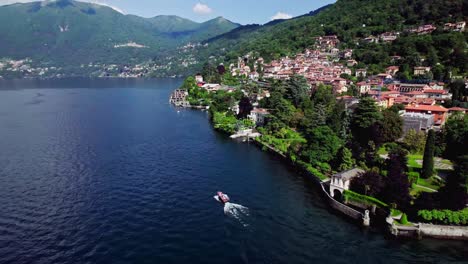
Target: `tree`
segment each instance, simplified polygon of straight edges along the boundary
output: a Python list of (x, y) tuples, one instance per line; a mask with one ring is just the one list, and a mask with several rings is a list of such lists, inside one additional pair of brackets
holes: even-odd
[(385, 187), (383, 190), (382, 195), (384, 200), (389, 203), (394, 203), (398, 205), (398, 207), (403, 209), (408, 207), (411, 199), (409, 191), (410, 186), (407, 174), (408, 169), (407, 164), (407, 153), (404, 149), (400, 148), (395, 148), (389, 154), (389, 158), (387, 161), (387, 167), (388, 173), (385, 179)]
[(378, 110), (377, 106), (374, 100), (370, 97), (366, 97), (361, 99), (352, 117), (351, 124), (351, 130), (354, 137), (360, 144), (362, 147), (367, 148), (370, 141), (375, 141), (373, 130), (376, 125), (377, 121), (382, 120), (382, 114)]
[(347, 148), (343, 146), (338, 152), (335, 161), (335, 167), (336, 167), (338, 171), (345, 171), (353, 168), (355, 164), (355, 161), (352, 156), (352, 152)]
[(381, 139), (382, 142), (393, 142), (400, 138), (402, 136), (403, 132), (403, 120), (399, 114), (398, 113), (391, 110), (386, 110), (382, 112), (383, 116), (383, 119), (379, 123)]
[(426, 134), (422, 131), (417, 131), (413, 129), (410, 129), (406, 134), (403, 140), (406, 149), (411, 153), (421, 153), (424, 149), (425, 144), (426, 140)]
[(355, 192), (365, 195), (375, 197), (379, 197), (381, 192), (384, 187), (384, 182), (382, 176), (378, 172), (374, 171), (368, 171), (361, 176), (353, 179), (350, 186), (350, 189)]
[(347, 137), (349, 121), (349, 117), (347, 112), (346, 109), (345, 103), (342, 101), (338, 101), (334, 106), (330, 115), (328, 116), (327, 121), (327, 125), (334, 131), (336, 131), (337, 135), (341, 137), (340, 138), (344, 139)]
[(338, 151), (341, 147), (343, 143), (339, 137), (327, 126), (320, 126), (312, 131), (312, 133), (306, 138), (309, 143), (306, 147), (304, 152), (302, 153), (308, 162), (312, 164), (323, 163), (328, 163), (334, 159)]
[(202, 73), (202, 75), (205, 81), (209, 83), (221, 83), (221, 76), (218, 72), (217, 68), (212, 65), (213, 64), (207, 63), (203, 66)]
[(435, 145), (434, 147), (435, 141), (435, 134), (434, 130), (430, 130), (427, 137), (424, 153), (422, 172), (421, 176), (426, 179), (431, 177), (434, 173), (434, 155)]
[(298, 107), (303, 100), (308, 97), (308, 92), (310, 88), (308, 84), (306, 79), (302, 76), (298, 75), (294, 75), (287, 81), (286, 86), (286, 94), (287, 98), (291, 100), (296, 107)]
[(247, 118), (250, 113), (253, 109), (253, 105), (251, 103), (249, 98), (244, 96), (239, 102), (239, 112), (236, 118), (243, 119)]
[(440, 199), (443, 209), (458, 210), (465, 208), (468, 201), (467, 187), (468, 185), (468, 155), (459, 157), (455, 162), (454, 170), (447, 178), (445, 186), (439, 190)]
[(461, 80), (456, 80), (458, 81), (451, 82), (448, 86), (452, 95), (452, 99), (454, 100), (461, 101), (465, 101), (465, 99), (468, 94), (467, 88), (466, 90), (465, 82)]
[(468, 115), (462, 114), (455, 114), (450, 117), (445, 126), (445, 132), (446, 144), (445, 157), (451, 160), (455, 160), (459, 156), (468, 155)]

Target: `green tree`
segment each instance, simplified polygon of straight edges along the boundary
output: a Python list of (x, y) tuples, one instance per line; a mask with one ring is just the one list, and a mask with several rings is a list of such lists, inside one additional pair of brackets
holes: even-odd
[(403, 132), (403, 120), (399, 114), (391, 110), (384, 110), (382, 114), (383, 114), (383, 118), (381, 122), (379, 122), (380, 126), (380, 133), (382, 142), (393, 142), (400, 138), (402, 136)]
[(455, 114), (450, 117), (445, 126), (445, 132), (446, 146), (445, 155), (448, 159), (453, 160), (460, 156), (468, 155), (468, 115), (464, 114)]
[(206, 63), (203, 67), (202, 71), (202, 75), (204, 79), (207, 83), (221, 83), (222, 79), (220, 74), (218, 72), (217, 68), (211, 64), (210, 63)]
[(351, 129), (354, 139), (364, 148), (368, 148), (369, 142), (372, 141), (376, 141), (374, 130), (378, 121), (382, 120), (382, 115), (379, 111), (375, 102), (372, 98), (368, 97), (363, 97), (360, 101), (352, 117), (351, 122)]
[(455, 81), (450, 83), (448, 86), (449, 89), (452, 94), (452, 100), (461, 101), (466, 101), (466, 97), (468, 96), (468, 92), (466, 88), (465, 82), (461, 80), (457, 80)]
[(355, 166), (355, 160), (353, 159), (351, 150), (343, 146), (338, 152), (336, 156), (335, 163), (335, 167), (336, 167), (338, 171), (345, 171), (351, 169)]
[(425, 144), (426, 140), (426, 134), (422, 131), (417, 131), (413, 129), (410, 129), (406, 134), (403, 140), (403, 144), (404, 144), (406, 149), (411, 153), (421, 153), (424, 149)]
[(239, 101), (239, 112), (237, 116), (239, 119), (243, 119), (247, 118), (247, 117), (253, 109), (253, 105), (251, 103), (249, 98), (245, 96)]
[(394, 203), (398, 205), (398, 207), (404, 209), (408, 207), (411, 199), (409, 191), (410, 186), (409, 181), (407, 174), (408, 169), (407, 164), (407, 153), (404, 149), (400, 148), (394, 148), (389, 154), (389, 158), (387, 161), (387, 176), (385, 179), (385, 187), (382, 192), (382, 195), (385, 202), (390, 203)]
[(422, 172), (421, 174), (422, 178), (427, 178), (425, 179), (432, 177), (432, 176), (434, 172), (434, 151), (435, 145), (434, 147), (435, 141), (435, 134), (434, 130), (430, 130), (427, 137), (424, 153)]
[(309, 163), (313, 164), (324, 163), (328, 163), (334, 159), (338, 151), (342, 147), (343, 141), (327, 126), (320, 126), (312, 131), (312, 133), (306, 138), (309, 143), (306, 147), (302, 154), (306, 159)]
[(295, 106), (298, 107), (303, 100), (308, 97), (308, 93), (310, 88), (308, 84), (306, 79), (302, 76), (298, 75), (293, 75), (286, 83), (286, 95), (288, 99), (292, 101)]
[(468, 201), (468, 196), (467, 192), (468, 184), (468, 155), (459, 157), (455, 162), (454, 170), (447, 178), (445, 186), (439, 190), (439, 195), (443, 209), (458, 210), (465, 208)]
[(364, 174), (357, 178), (354, 178), (351, 183), (350, 188), (353, 191), (365, 195), (375, 197), (379, 197), (381, 192), (384, 187), (384, 181), (382, 176), (378, 172), (374, 171), (368, 171), (364, 173)]

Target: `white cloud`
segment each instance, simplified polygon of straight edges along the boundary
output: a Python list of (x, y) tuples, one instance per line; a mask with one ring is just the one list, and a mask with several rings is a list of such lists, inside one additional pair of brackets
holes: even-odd
[(207, 5), (199, 2), (193, 7), (193, 12), (200, 15), (206, 15), (212, 13), (213, 10)]
[(275, 14), (275, 15), (271, 17), (271, 20), (284, 19), (291, 19), (293, 16), (289, 14), (283, 12), (279, 12)]

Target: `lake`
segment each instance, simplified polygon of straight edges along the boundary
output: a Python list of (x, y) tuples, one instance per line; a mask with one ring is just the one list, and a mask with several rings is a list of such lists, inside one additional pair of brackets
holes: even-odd
[[(211, 129), (207, 112), (172, 108), (167, 101), (170, 93), (182, 83), (181, 79), (135, 80), (101, 80), (74, 79), (50, 81), (0, 81), (0, 263), (450, 263), (468, 262), (468, 246), (465, 242), (431, 240), (403, 241), (386, 238), (379, 230), (364, 229), (331, 212), (310, 180), (294, 171), (287, 163), (253, 145), (233, 141)], [(228, 193), (235, 204), (226, 209), (212, 198), (217, 190)]]

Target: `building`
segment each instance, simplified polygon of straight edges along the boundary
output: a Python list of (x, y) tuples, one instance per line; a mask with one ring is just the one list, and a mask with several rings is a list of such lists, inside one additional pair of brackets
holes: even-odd
[(438, 105), (410, 105), (405, 107), (405, 109), (407, 113), (416, 113), (429, 114), (434, 116), (434, 124), (437, 125), (443, 125), (445, 122), (448, 116), (448, 109)]
[(431, 67), (414, 67), (414, 75), (416, 76), (421, 75), (425, 75), (425, 74), (430, 72), (431, 71)]
[(209, 83), (202, 85), (202, 88), (206, 89), (209, 92), (215, 92), (221, 89), (221, 85), (219, 84), (207, 84)]
[(426, 95), (427, 98), (432, 98), (439, 101), (449, 100), (453, 97), (452, 96), (447, 90), (431, 89), (427, 89), (422, 92)]
[(463, 108), (459, 107), (453, 107), (448, 109), (449, 111), (449, 115), (456, 113), (461, 113), (466, 114), (468, 111), (468, 109)]
[(357, 168), (355, 168), (350, 170), (342, 172), (332, 175), (330, 183), (330, 193), (332, 197), (337, 198), (336, 196), (338, 195), (342, 195), (345, 190), (349, 190), (350, 184), (352, 179), (356, 177), (358, 177), (365, 173), (365, 171), (361, 169)]
[(188, 97), (188, 93), (186, 90), (178, 89), (171, 94), (170, 99), (170, 103), (174, 104), (175, 106), (184, 107), (189, 107), (190, 105), (190, 104), (186, 99), (187, 95)]
[(357, 69), (355, 75), (357, 77), (366, 77), (367, 75), (367, 70), (365, 69)]
[(446, 23), (444, 26), (444, 30), (447, 31), (453, 31), (460, 32), (464, 31), (466, 24), (466, 22), (464, 21), (459, 21), (461, 22), (453, 23)]
[(431, 129), (434, 124), (434, 117), (432, 114), (416, 113), (405, 113), (402, 115), (403, 121), (403, 127), (404, 133), (406, 133), (410, 130), (412, 129), (418, 131)]
[(394, 76), (399, 70), (399, 66), (390, 66), (386, 68), (386, 74), (388, 74)]
[(203, 76), (199, 74), (195, 76), (195, 81), (198, 83), (203, 83), (204, 81)]
[(355, 60), (352, 59), (347, 61), (347, 65), (348, 67), (352, 67), (358, 64), (359, 63)]
[(256, 124), (261, 126), (262, 125), (266, 122), (265, 121), (266, 116), (270, 114), (268, 110), (266, 109), (260, 108), (256, 108), (254, 109), (253, 109), (248, 117), (250, 119), (256, 123)]
[(403, 83), (401, 84), (396, 85), (392, 88), (397, 91), (398, 91), (403, 94), (413, 92), (415, 91), (422, 92), (425, 90), (427, 90), (431, 88), (426, 84), (409, 84)]

